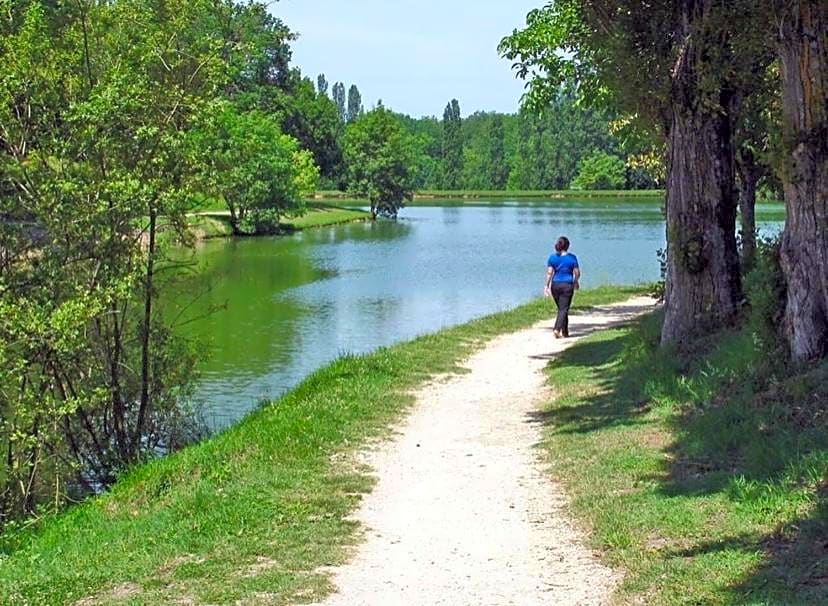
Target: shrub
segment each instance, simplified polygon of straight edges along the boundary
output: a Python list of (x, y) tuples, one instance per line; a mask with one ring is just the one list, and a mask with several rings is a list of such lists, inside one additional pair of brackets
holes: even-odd
[(626, 179), (626, 170), (623, 160), (616, 156), (599, 151), (595, 151), (580, 161), (578, 174), (572, 182), (570, 188), (577, 190), (599, 190), (620, 189), (624, 187)]

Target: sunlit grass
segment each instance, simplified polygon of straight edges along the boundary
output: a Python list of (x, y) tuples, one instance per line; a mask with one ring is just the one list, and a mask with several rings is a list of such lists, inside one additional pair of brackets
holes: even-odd
[[(179, 602), (230, 604), (259, 598), (272, 604), (314, 600), (331, 590), (319, 567), (341, 563), (358, 536), (355, 524), (346, 518), (372, 484), (366, 472), (348, 455), (371, 438), (383, 435), (411, 404), (410, 390), (437, 374), (453, 371), (461, 361), (493, 336), (522, 328), (552, 314), (549, 301), (540, 301), (366, 355), (343, 358), (317, 372), (279, 400), (262, 407), (222, 434), (167, 458), (150, 462), (126, 474), (110, 493), (43, 521), (38, 528), (7, 534), (0, 542), (0, 602), (16, 604), (43, 605), (70, 604), (92, 595), (101, 603), (157, 604)], [(636, 287), (609, 287), (578, 293), (577, 308), (626, 299), (644, 290)]]
[(548, 367), (549, 379), (558, 397), (547, 406), (544, 446), (557, 479), (564, 481), (575, 513), (591, 528), (595, 545), (606, 553), (606, 561), (627, 571), (619, 595), (622, 602), (656, 604), (828, 604), (828, 554), (825, 539), (828, 534), (828, 363), (801, 373), (792, 372), (773, 379), (761, 366), (762, 354), (744, 333), (723, 335), (694, 356), (682, 357), (657, 348), (659, 319), (656, 315), (631, 328), (602, 332), (576, 345)]
[(289, 229), (297, 230), (301, 230), (318, 227), (368, 220), (370, 215), (363, 210), (348, 209), (316, 202), (308, 204), (308, 211), (302, 215), (295, 217), (286, 217), (281, 223)]

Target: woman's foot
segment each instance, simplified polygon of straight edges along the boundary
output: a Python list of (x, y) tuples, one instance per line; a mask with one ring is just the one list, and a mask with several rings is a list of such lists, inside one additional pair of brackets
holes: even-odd
[(556, 339), (560, 339), (562, 336), (562, 334), (560, 330), (555, 329), (554, 328), (553, 333)]

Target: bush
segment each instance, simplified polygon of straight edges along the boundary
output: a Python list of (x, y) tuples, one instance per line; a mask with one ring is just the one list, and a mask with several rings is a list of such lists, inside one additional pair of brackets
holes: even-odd
[(578, 174), (570, 185), (571, 189), (578, 190), (599, 190), (622, 189), (626, 181), (626, 170), (623, 160), (616, 156), (599, 151), (595, 151), (580, 161)]
[(758, 239), (757, 244), (755, 267), (744, 277), (744, 286), (750, 308), (748, 319), (749, 328), (754, 337), (757, 347), (771, 355), (779, 352), (783, 342), (779, 337), (784, 310), (785, 292), (785, 283), (780, 261), (780, 237)]

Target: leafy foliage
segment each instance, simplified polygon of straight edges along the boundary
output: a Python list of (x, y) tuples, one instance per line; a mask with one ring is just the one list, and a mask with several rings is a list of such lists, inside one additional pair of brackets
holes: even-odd
[(357, 119), (361, 115), (364, 113), (361, 95), (356, 85), (351, 85), (348, 92), (348, 96), (346, 116), (346, 121), (350, 123)]
[(450, 190), (459, 188), (461, 181), (464, 154), (463, 150), (462, 123), (459, 102), (454, 98), (445, 108), (443, 116), (442, 153), (443, 170), (442, 175), (442, 187)]
[(591, 154), (583, 159), (579, 165), (578, 174), (571, 184), (571, 188), (577, 190), (589, 189), (596, 190), (619, 189), (623, 187), (625, 180), (625, 166), (623, 161), (616, 156), (599, 151)]
[(272, 233), (278, 229), (280, 214), (288, 212), (295, 213), (303, 209), (305, 197), (315, 190), (318, 176), (318, 170), (309, 151), (301, 149), (297, 141), (288, 135), (282, 134), (275, 120), (257, 111), (239, 113), (229, 104), (218, 104), (216, 116), (210, 116), (192, 135), (192, 146), (200, 156), (202, 168), (201, 178), (207, 191), (224, 200), (231, 214), (231, 223), (237, 233)]
[(369, 198), (372, 216), (396, 217), (404, 202), (412, 198), (411, 142), (394, 114), (381, 105), (348, 124), (343, 140), (344, 154), (348, 171), (348, 188), (351, 193)]
[(227, 64), (221, 58), (222, 40), (204, 34), (217, 26), (213, 2), (169, 3), (163, 11), (153, 2), (132, 0), (114, 3), (51, 5), (29, 2), (17, 4), (10, 10), (0, 48), (4, 69), (0, 79), (0, 174), (7, 190), (0, 199), (0, 309), (0, 354), (6, 360), (0, 375), (0, 443), (6, 455), (0, 474), (0, 521), (32, 511), (40, 498), (45, 474), (63, 481), (50, 501), (60, 503), (68, 494), (109, 485), (125, 467), (156, 452), (176, 447), (199, 432), (188, 420), (188, 394), (193, 375), (193, 356), (188, 345), (176, 339), (154, 310), (160, 270), (170, 265), (158, 236), (161, 230), (183, 239), (197, 160), (187, 147), (187, 133), (227, 82)]

